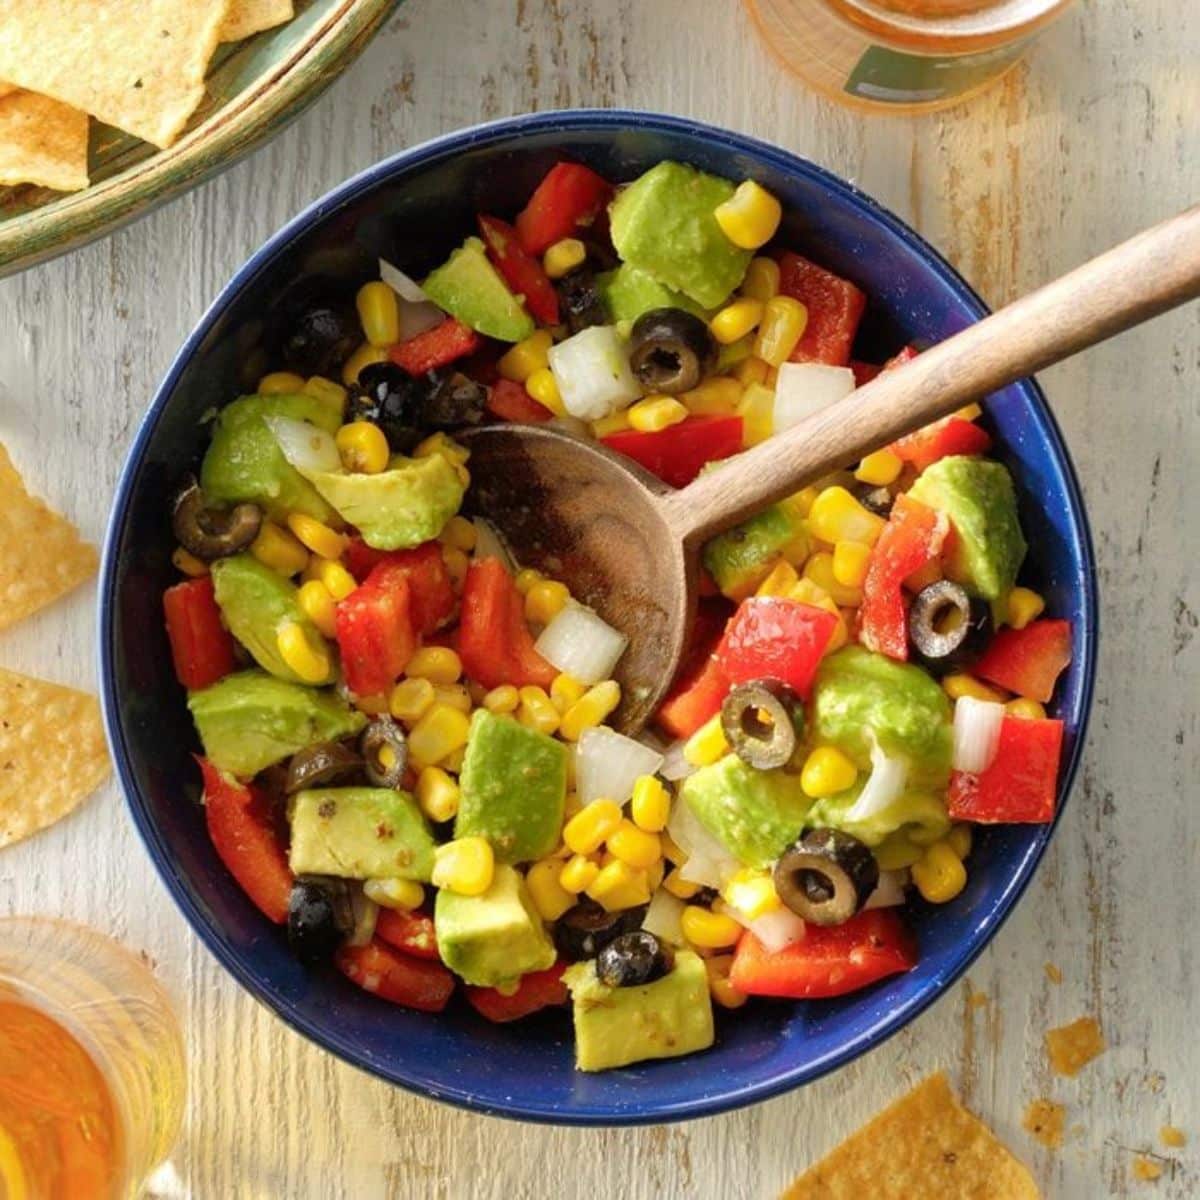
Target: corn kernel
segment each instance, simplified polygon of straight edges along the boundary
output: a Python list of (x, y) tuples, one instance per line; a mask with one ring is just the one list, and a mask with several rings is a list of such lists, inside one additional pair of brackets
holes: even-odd
[(441, 646), (424, 646), (414, 652), (405, 668), (405, 675), (410, 679), (426, 679), (435, 685), (447, 685), (456, 683), (461, 676), (463, 668), (462, 662), (456, 651), (449, 647)]
[(525, 388), (530, 397), (557, 416), (564, 416), (566, 412), (555, 378), (549, 367), (536, 370), (525, 380)]
[(450, 684), (440, 684), (434, 683), (435, 704), (442, 704), (468, 715), (471, 713), (473, 706), (469, 691), (465, 685), (460, 683)]
[(372, 346), (369, 342), (364, 342), (358, 349), (353, 352), (343, 365), (341, 375), (343, 383), (347, 388), (357, 383), (360, 371), (366, 366), (389, 361), (388, 351), (384, 348)]
[(256, 537), (250, 545), (250, 553), (266, 566), (284, 576), (291, 576), (303, 570), (309, 562), (309, 552), (288, 532), (271, 521), (263, 521)]
[(619, 706), (621, 695), (619, 684), (613, 680), (607, 680), (593, 686), (563, 714), (559, 735), (567, 741), (576, 742), (586, 730), (600, 725)]
[(871, 549), (863, 543), (850, 541), (839, 541), (835, 546), (832, 558), (832, 571), (835, 582), (847, 588), (860, 590), (865, 582), (871, 556)]
[(662, 782), (653, 775), (643, 775), (636, 780), (633, 788), (630, 807), (632, 819), (637, 827), (650, 833), (659, 833), (665, 829), (670, 814), (671, 798)]
[(520, 700), (518, 689), (512, 685), (504, 684), (488, 691), (483, 698), (482, 705), (488, 711), (496, 715), (510, 714), (516, 711)]
[(554, 243), (543, 254), (543, 269), (548, 277), (553, 280), (560, 279), (584, 263), (587, 256), (587, 250), (585, 244), (577, 238), (564, 238)]
[(622, 820), (621, 807), (610, 799), (598, 799), (583, 807), (579, 813), (566, 823), (563, 830), (563, 840), (573, 853), (588, 855), (598, 850), (613, 832), (618, 829)]
[(599, 440), (631, 428), (630, 420), (626, 410), (620, 410), (609, 415), (590, 422), (590, 429), (593, 436)]
[(356, 307), (365, 338), (370, 345), (377, 347), (388, 347), (400, 341), (400, 317), (398, 297), (388, 284), (380, 280), (366, 283), (358, 291), (356, 297)]
[(562, 887), (559, 878), (563, 864), (559, 859), (546, 858), (530, 866), (526, 875), (526, 883), (531, 899), (540, 916), (547, 921), (556, 921), (575, 904), (575, 896)]
[(1023, 629), (1045, 610), (1045, 600), (1041, 595), (1030, 589), (1018, 586), (1011, 589), (1006, 598), (1006, 623), (1015, 629)]
[(414, 725), (429, 709), (435, 701), (435, 688), (429, 680), (408, 678), (400, 681), (393, 688), (389, 696), (388, 709), (393, 717), (407, 725)]
[(856, 479), (871, 486), (877, 487), (891, 485), (899, 476), (903, 468), (903, 460), (889, 449), (885, 448), (867, 455), (862, 459), (854, 473)]
[(442, 768), (452, 775), (456, 775), (460, 774), (465, 761), (466, 751), (466, 746), (464, 745), (453, 751), (440, 761)]
[(459, 784), (444, 769), (434, 766), (426, 766), (420, 772), (417, 779), (415, 794), (420, 809), (428, 819), (436, 823), (446, 822), (454, 818), (458, 811), (460, 800)]
[(520, 689), (520, 705), (517, 716), (518, 721), (525, 726), (550, 736), (556, 732), (561, 722), (561, 715), (545, 690), (537, 686), (525, 686)]
[(731, 415), (735, 413), (743, 392), (743, 386), (737, 379), (726, 376), (717, 376), (704, 381), (694, 388), (681, 394), (678, 399), (686, 408), (688, 412), (694, 415)]
[(340, 424), (343, 420), (347, 395), (346, 388), (327, 378), (320, 376), (312, 376), (304, 383), (303, 392), (317, 400), (328, 410), (331, 420)]
[(767, 363), (756, 355), (752, 355), (738, 364), (733, 373), (734, 377), (744, 389), (752, 384), (765, 384), (770, 368)]
[(787, 497), (786, 504), (800, 517), (807, 518), (819, 493), (817, 486), (810, 485)]
[(777, 368), (789, 359), (803, 335), (808, 323), (808, 310), (803, 303), (791, 297), (776, 295), (766, 302), (755, 345), (755, 355), (767, 363), (770, 368)]
[(297, 621), (286, 621), (280, 627), (276, 635), (276, 645), (281, 658), (287, 666), (303, 683), (318, 684), (326, 682), (330, 676), (331, 664), (329, 654), (323, 643), (318, 647), (313, 645), (303, 626)]
[(771, 240), (778, 228), (782, 217), (782, 207), (778, 199), (755, 181), (747, 180), (739, 184), (732, 196), (713, 211), (717, 222), (728, 239), (741, 249), (757, 249)]
[(743, 447), (748, 448), (767, 440), (773, 434), (774, 404), (774, 391), (765, 385), (752, 383), (745, 388), (736, 410), (743, 420)]
[(809, 796), (815, 798), (832, 796), (853, 786), (858, 776), (857, 766), (841, 751), (834, 746), (821, 746), (809, 753), (801, 772), (801, 788)]
[(193, 555), (182, 546), (178, 546), (172, 554), (172, 564), (184, 574), (192, 578), (199, 578), (210, 574), (209, 564)]
[(607, 839), (607, 849), (618, 859), (633, 867), (647, 869), (662, 859), (661, 844), (657, 834), (643, 830), (630, 820), (622, 820), (619, 826)]
[(734, 342), (719, 348), (715, 369), (719, 377), (728, 377), (738, 364), (752, 357), (755, 338), (754, 333), (749, 333)]
[(296, 394), (303, 391), (305, 380), (297, 374), (290, 372), (272, 372), (259, 379), (257, 386), (257, 394), (262, 395)]
[(466, 744), (469, 730), (469, 719), (462, 711), (449, 705), (435, 702), (419, 720), (409, 735), (409, 749), (415, 765), (435, 765)]
[(539, 580), (526, 591), (524, 599), (524, 612), (527, 622), (538, 625), (547, 625), (564, 609), (571, 599), (570, 592), (564, 584), (553, 580)]
[(336, 636), (336, 603), (331, 593), (322, 583), (316, 580), (310, 580), (301, 584), (297, 594), (297, 602), (301, 610), (324, 637), (332, 639)]
[(739, 290), (742, 295), (765, 303), (779, 293), (780, 273), (780, 266), (774, 259), (764, 256), (758, 256), (751, 260)]
[(953, 826), (945, 838), (946, 842), (958, 858), (963, 862), (969, 855), (972, 847), (973, 837), (970, 825), (964, 823), (960, 823)]
[(421, 458), (439, 455), (454, 467), (464, 466), (469, 460), (470, 451), (443, 432), (439, 431), (422, 440), (413, 451), (413, 457)]
[(339, 562), (315, 555), (310, 561), (307, 573), (308, 577), (318, 579), (329, 591), (335, 600), (339, 602), (351, 594), (358, 586), (357, 582), (347, 569)]
[(1007, 698), (1006, 694), (987, 685), (967, 674), (952, 674), (944, 677), (942, 681), (942, 688), (953, 701), (966, 696), (978, 700), (1004, 704)]
[(778, 909), (781, 902), (769, 872), (743, 869), (735, 873), (727, 882), (721, 891), (722, 898), (730, 905), (751, 920)]
[(435, 848), (435, 857), (431, 880), (434, 886), (467, 896), (481, 895), (491, 886), (494, 876), (495, 863), (493, 849), (485, 837), (469, 836), (456, 839)]
[[(825, 591), (838, 606), (857, 607), (862, 601), (862, 593), (859, 588), (846, 586), (838, 581), (835, 573), (833, 555), (823, 550), (810, 556), (804, 567), (804, 577), (810, 579)], [(869, 547), (858, 543), (869, 554)]]
[(951, 415), (958, 419), (970, 422), (978, 419), (982, 414), (982, 409), (978, 403), (971, 403), (956, 411)]
[(795, 567), (785, 560), (782, 559), (776, 563), (756, 590), (755, 595), (759, 597), (787, 597), (798, 581), (799, 577)]
[(449, 519), (438, 538), (441, 543), (461, 550), (465, 552), (471, 552), (475, 547), (478, 535), (475, 524), (467, 518), (460, 515), (455, 515)]
[(836, 485), (824, 489), (816, 496), (807, 518), (809, 531), (812, 536), (831, 544), (844, 540), (874, 545), (885, 524), (882, 518), (868, 510), (844, 487)]
[(967, 874), (963, 863), (946, 841), (942, 840), (928, 847), (920, 859), (911, 868), (913, 882), (924, 899), (929, 903), (940, 904), (948, 902), (961, 893), (967, 882)]
[(561, 673), (553, 679), (550, 688), (550, 698), (560, 713), (564, 713), (586, 693), (587, 686), (565, 673)]
[(517, 590), (521, 595), (526, 595), (532, 586), (544, 578), (540, 572), (532, 568), (525, 568), (518, 571), (514, 578), (514, 583)]
[(502, 377), (513, 382), (524, 384), (535, 371), (548, 368), (548, 352), (553, 344), (552, 335), (546, 330), (538, 330), (533, 334), (512, 346), (498, 361), (497, 366)]
[(647, 872), (631, 867), (626, 863), (618, 860), (603, 866), (593, 881), (586, 889), (587, 895), (609, 912), (621, 911), (648, 903), (650, 895)]
[(744, 337), (759, 325), (764, 313), (764, 305), (762, 301), (746, 298), (742, 298), (733, 301), (716, 313), (709, 322), (710, 329), (717, 342), (722, 345), (729, 345)]
[(635, 430), (646, 433), (657, 432), (680, 423), (686, 419), (689, 414), (688, 408), (676, 398), (663, 395), (652, 395), (632, 405), (627, 411), (630, 426)]
[(680, 870), (677, 866), (667, 874), (662, 886), (671, 894), (679, 899), (688, 900), (696, 896), (701, 889), (701, 885), (697, 883), (683, 879), (680, 874)]
[(709, 991), (713, 1002), (723, 1008), (730, 1010), (741, 1008), (750, 997), (732, 986), (730, 975), (734, 955), (715, 955), (705, 959), (705, 967)]
[(694, 733), (686, 742), (683, 749), (683, 756), (688, 763), (697, 767), (707, 766), (716, 762), (729, 752), (730, 747), (722, 727), (720, 713), (711, 718)]
[(390, 452), (386, 436), (378, 426), (368, 421), (356, 421), (339, 428), (335, 436), (336, 445), (343, 465), (347, 471), (365, 474), (379, 474), (387, 468)]
[(560, 886), (570, 894), (577, 895), (583, 892), (594, 883), (600, 872), (600, 865), (584, 855), (574, 854), (563, 866), (559, 876)]
[(694, 946), (710, 949), (723, 949), (734, 945), (741, 936), (742, 926), (732, 918), (724, 914), (712, 912), (699, 906), (687, 905), (681, 916), (681, 924), (684, 937)]
[(328, 559), (339, 559), (347, 547), (347, 539), (322, 522), (302, 513), (290, 513), (287, 518), (288, 527), (296, 538), (312, 552)]
[(393, 878), (391, 879), (371, 879), (363, 882), (363, 891), (367, 899), (382, 907), (404, 911), (411, 911), (420, 907), (425, 898), (425, 891), (421, 884), (414, 880)]
[(461, 591), (465, 578), (470, 566), (470, 559), (464, 551), (454, 546), (443, 545), (441, 553), (443, 562), (450, 577), (452, 585), (456, 591)]
[(682, 865), (687, 862), (688, 856), (674, 841), (668, 832), (664, 830), (660, 836), (664, 857), (669, 861), (677, 865)]
[(1046, 711), (1043, 705), (1037, 701), (1026, 698), (1019, 698), (1007, 702), (1005, 706), (1006, 712), (1014, 717), (1021, 719), (1045, 719)]

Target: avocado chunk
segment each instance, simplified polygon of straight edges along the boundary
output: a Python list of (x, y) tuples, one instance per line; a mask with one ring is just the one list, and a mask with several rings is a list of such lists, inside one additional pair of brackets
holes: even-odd
[(932, 464), (918, 477), (908, 495), (944, 513), (956, 532), (946, 574), (989, 602), (1002, 598), (1013, 586), (1027, 549), (1018, 518), (1015, 492), (1010, 472), (1001, 464), (987, 459), (951, 455)]
[(492, 844), (497, 860), (509, 863), (531, 861), (550, 853), (557, 844), (562, 825), (566, 790), (566, 747), (559, 741), (522, 725), (510, 717), (496, 715), (480, 707), (473, 716), (460, 778), (461, 797), (453, 836), (482, 836)]
[(556, 950), (529, 895), (523, 877), (512, 866), (497, 864), (491, 886), (479, 896), (464, 896), (443, 888), (438, 891), (435, 906), (435, 926), (439, 953), (444, 963), (470, 985), (485, 987), (507, 987), (525, 974), (550, 968), (556, 960)]
[[(295, 683), (312, 682), (303, 680), (289, 668), (278, 651), (276, 639), (279, 628), (286, 622), (299, 623), (314, 646), (321, 644), (321, 635), (299, 606), (297, 586), (249, 554), (241, 554), (215, 561), (211, 568), (215, 597), (230, 632), (248, 650), (259, 666), (280, 679)], [(332, 683), (334, 674), (332, 660), (328, 677), (319, 683)]]
[(321, 495), (346, 522), (356, 527), (367, 545), (382, 551), (411, 548), (437, 537), (461, 505), (465, 488), (454, 468), (442, 455), (432, 454), (421, 458), (392, 457), (388, 469), (375, 474), (306, 470), (304, 474)]
[(717, 308), (740, 283), (753, 254), (737, 247), (723, 234), (713, 211), (733, 195), (734, 184), (682, 164), (666, 161), (656, 166), (620, 192), (610, 209), (612, 241), (622, 260), (647, 273), (666, 286), (688, 295), (704, 309)]
[(222, 409), (216, 421), (211, 442), (201, 466), (200, 485), (208, 503), (219, 506), (248, 501), (261, 505), (272, 518), (283, 520), (289, 512), (300, 512), (326, 522), (335, 517), (332, 508), (286, 459), (264, 418), (278, 416), (309, 422), (330, 433), (335, 432), (341, 420), (328, 403), (305, 394), (242, 397)]
[(689, 297), (662, 284), (647, 272), (627, 263), (622, 263), (616, 269), (596, 275), (596, 286), (613, 322), (634, 321), (644, 313), (657, 308), (678, 308), (698, 316), (704, 316), (704, 310)]
[(938, 840), (950, 830), (951, 824), (944, 799), (934, 792), (920, 789), (907, 791), (894, 803), (864, 819), (851, 821), (846, 818), (865, 786), (865, 779), (850, 790), (815, 801), (808, 815), (807, 826), (814, 828), (833, 828), (849, 834), (870, 847), (878, 847), (887, 837), (901, 830), (906, 837), (913, 832), (924, 845)]
[(336, 740), (359, 732), (366, 725), (366, 717), (350, 707), (336, 695), (277, 679), (256, 668), (230, 675), (206, 689), (189, 693), (188, 704), (208, 760), (220, 769), (247, 779), (315, 742)]
[(469, 327), (480, 333), (508, 342), (520, 341), (534, 332), (535, 323), (522, 306), (520, 299), (513, 295), (487, 257), (482, 240), (470, 236), (462, 246), (453, 252), (447, 262), (430, 273), (421, 286), (431, 301)]
[(804, 825), (811, 802), (801, 789), (798, 777), (779, 770), (761, 771), (751, 767), (731, 753), (714, 764), (700, 769), (685, 780), (679, 793), (680, 800), (688, 805), (704, 827), (743, 865), (754, 868), (764, 868), (774, 861), (784, 849), (796, 839)]
[(428, 882), (432, 873), (435, 843), (430, 829), (412, 796), (404, 792), (386, 788), (347, 787), (311, 789), (297, 792), (290, 805), (291, 840), (288, 860), (294, 874), (323, 874), (355, 879), (401, 878)]
[(943, 787), (948, 779), (953, 749), (952, 710), (948, 697), (936, 681), (915, 665), (899, 662), (857, 646), (848, 646), (825, 658), (818, 671), (813, 696), (813, 733), (818, 742), (836, 745), (864, 771), (871, 767), (871, 738), (875, 739), (885, 755), (907, 759), (910, 782), (916, 786)]
[(773, 505), (706, 543), (703, 550), (703, 561), (721, 592), (732, 600), (739, 601), (749, 596), (767, 576), (778, 561), (784, 548), (795, 543), (801, 549), (807, 549), (807, 535), (803, 518), (786, 500)]
[(577, 1069), (584, 1071), (601, 1071), (648, 1060), (684, 1056), (710, 1047), (714, 1040), (713, 1015), (704, 961), (691, 950), (678, 950), (672, 971), (652, 983), (627, 987), (609, 987), (599, 980), (594, 959), (575, 964), (563, 974), (572, 995)]

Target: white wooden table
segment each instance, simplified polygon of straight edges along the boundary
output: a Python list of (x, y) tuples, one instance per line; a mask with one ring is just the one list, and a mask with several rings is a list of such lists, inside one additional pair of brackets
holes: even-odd
[[(801, 1092), (723, 1118), (635, 1131), (559, 1131), (474, 1117), (391, 1089), (309, 1045), (249, 999), (200, 947), (157, 879), (112, 785), (64, 824), (0, 856), (0, 912), (61, 913), (93, 924), (150, 953), (185, 1017), (192, 1095), (185, 1133), (160, 1194), (200, 1198), (547, 1197), (767, 1197), (904, 1087), (937, 1067), (948, 1067), (964, 1096), (1032, 1166), (1049, 1197), (1149, 1195), (1181, 1200), (1200, 1191), (1200, 1060), (1196, 912), (1200, 825), (1196, 537), (1200, 310), (1194, 306), (1044, 375), (1084, 484), (1097, 544), (1103, 600), (1101, 672), (1089, 743), (1071, 804), (1033, 888), (969, 977), (903, 1033), (847, 1069)], [(693, 115), (776, 141), (856, 181), (938, 244), (993, 303), (1029, 288), (1200, 197), (1200, 26), (1177, 0), (1090, 0), (1040, 44), (1030, 62), (967, 108), (928, 118), (864, 118), (820, 100), (775, 66), (734, 0), (409, 0), (359, 62), (306, 116), (250, 161), (104, 242), (0, 284), (0, 434), (33, 484), (100, 540), (120, 464), (159, 377), (202, 310), (245, 257), (301, 206), (382, 155), (461, 125), (539, 107), (629, 105)], [(92, 588), (0, 637), (0, 663), (78, 685), (95, 686)], [(1074, 1081), (1050, 1076), (1040, 1044), (1043, 1031), (1087, 1012), (1100, 1018), (1113, 1047)], [(1131, 1148), (1151, 1148), (1168, 1120), (1192, 1135), (1173, 1175), (1152, 1186), (1130, 1182)], [(1038, 1148), (1019, 1126), (1026, 1102), (1042, 1094), (1069, 1104), (1067, 1146), (1057, 1154)], [(1061, 986), (1047, 980), (1046, 961), (1062, 968)]]

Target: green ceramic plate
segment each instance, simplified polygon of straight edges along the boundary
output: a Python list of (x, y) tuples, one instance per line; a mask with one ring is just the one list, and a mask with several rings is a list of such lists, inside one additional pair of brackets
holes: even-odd
[(205, 98), (177, 143), (163, 151), (93, 120), (89, 156), (91, 185), (81, 192), (66, 194), (32, 186), (0, 187), (0, 277), (72, 249), (116, 228), (227, 167), (274, 134), (315, 99), (360, 52), (400, 0), (297, 0), (293, 21), (217, 51), (209, 73)]

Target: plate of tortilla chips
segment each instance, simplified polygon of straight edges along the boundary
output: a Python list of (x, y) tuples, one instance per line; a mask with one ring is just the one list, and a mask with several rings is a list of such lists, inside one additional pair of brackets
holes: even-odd
[(92, 240), (225, 168), (273, 134), (319, 95), (362, 49), (401, 0), (0, 0), (0, 277)]

